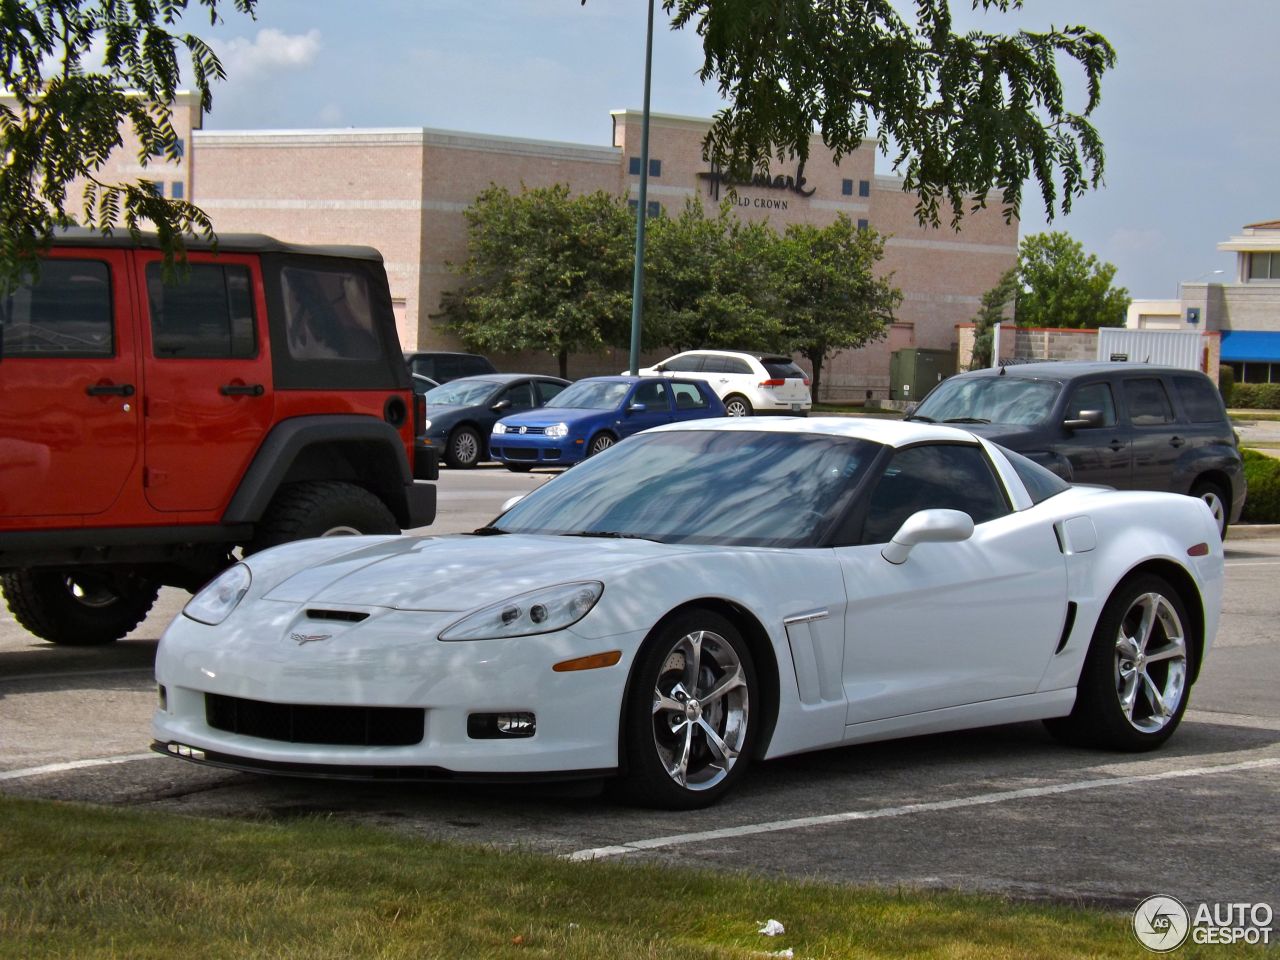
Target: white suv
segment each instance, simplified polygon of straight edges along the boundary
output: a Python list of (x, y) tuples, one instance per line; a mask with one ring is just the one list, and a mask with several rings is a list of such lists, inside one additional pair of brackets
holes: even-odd
[(695, 350), (681, 353), (667, 359), (650, 368), (639, 370), (640, 375), (678, 376), (706, 381), (723, 401), (729, 416), (749, 416), (755, 414), (773, 414), (806, 415), (812, 406), (808, 375), (787, 356), (720, 350)]

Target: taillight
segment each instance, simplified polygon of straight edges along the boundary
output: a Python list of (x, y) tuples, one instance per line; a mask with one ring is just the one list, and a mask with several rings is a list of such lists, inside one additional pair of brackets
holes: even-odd
[(771, 379), (760, 382), (759, 386), (764, 387), (776, 387), (785, 385), (785, 379)]
[(803, 382), (806, 387), (810, 387), (810, 379), (806, 377), (807, 378), (804, 378)]
[(414, 436), (421, 436), (424, 431), (424, 424), (426, 420), (426, 412), (427, 408), (424, 394), (415, 394), (414, 399)]

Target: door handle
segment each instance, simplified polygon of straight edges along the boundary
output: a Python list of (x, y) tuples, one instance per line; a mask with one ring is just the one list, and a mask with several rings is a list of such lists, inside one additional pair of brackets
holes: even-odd
[(251, 396), (255, 397), (264, 395), (264, 386), (260, 384), (226, 384), (219, 387), (219, 393), (224, 396)]
[(109, 395), (126, 397), (133, 396), (135, 392), (135, 387), (131, 384), (96, 384), (86, 387), (86, 394), (90, 396), (104, 396)]
[(1117, 440), (1112, 440), (1109, 444), (1110, 449), (1114, 452), (1118, 452), (1124, 448), (1124, 442)]
[(1170, 441), (1170, 445), (1175, 448), (1179, 448), (1185, 444), (1185, 440), (1178, 436), (1174, 436)]

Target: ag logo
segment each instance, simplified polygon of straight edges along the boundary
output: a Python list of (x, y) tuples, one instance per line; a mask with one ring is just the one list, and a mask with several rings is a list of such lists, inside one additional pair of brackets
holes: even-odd
[(1153, 952), (1163, 953), (1173, 951), (1182, 945), (1187, 938), (1190, 924), (1190, 916), (1185, 906), (1177, 899), (1171, 896), (1157, 895), (1143, 900), (1134, 911), (1132, 923), (1135, 936), (1142, 945)]

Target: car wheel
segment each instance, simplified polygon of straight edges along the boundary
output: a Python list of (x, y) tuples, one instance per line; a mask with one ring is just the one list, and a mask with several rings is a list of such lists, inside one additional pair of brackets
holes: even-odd
[(394, 516), (382, 501), (366, 489), (345, 481), (312, 481), (287, 485), (279, 490), (265, 512), (253, 540), (244, 550), (246, 555), (287, 542), (314, 537), (372, 534), (395, 534), (401, 532)]
[(724, 400), (727, 415), (733, 417), (744, 417), (753, 415), (753, 408), (749, 400), (743, 396), (738, 394), (732, 394)]
[(1230, 506), (1229, 496), (1220, 485), (1212, 481), (1204, 480), (1196, 483), (1190, 491), (1190, 495), (1203, 500), (1209, 507), (1216, 523), (1221, 538), (1225, 540), (1228, 526)]
[(1120, 585), (1107, 602), (1094, 633), (1079, 680), (1075, 705), (1069, 716), (1045, 722), (1051, 732), (1062, 740), (1077, 744), (1133, 751), (1152, 750), (1173, 735), (1187, 707), (1191, 659), (1198, 647), (1183, 600), (1168, 582), (1157, 576), (1143, 575)]
[(611, 434), (605, 433), (601, 433), (593, 437), (588, 446), (586, 457), (594, 456), (615, 445), (616, 440)]
[(750, 761), (760, 721), (751, 708), (759, 703), (754, 663), (744, 640), (732, 623), (716, 613), (694, 610), (680, 615), (663, 625), (645, 646), (637, 662), (622, 722), (627, 768), (618, 785), (629, 800), (643, 805), (671, 809), (690, 809), (705, 806), (721, 798), (742, 775)]
[(116, 641), (130, 632), (146, 617), (158, 596), (158, 583), (134, 572), (104, 571), (25, 570), (4, 574), (0, 581), (9, 609), (17, 622), (31, 633), (55, 644), (77, 646), (101, 645)]
[(462, 426), (455, 430), (449, 439), (446, 452), (446, 461), (450, 467), (467, 469), (475, 467), (481, 458), (482, 442), (478, 433), (472, 428), (468, 426)]

